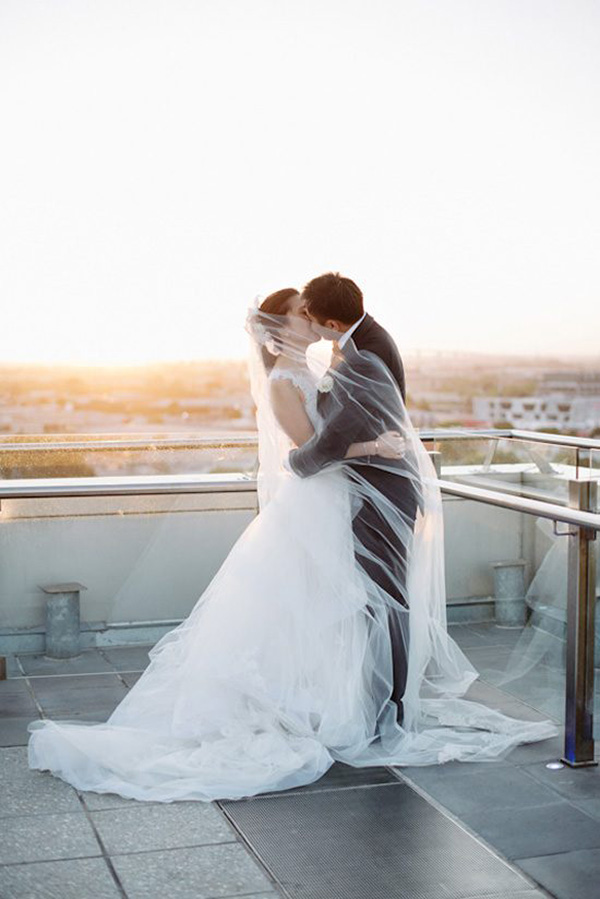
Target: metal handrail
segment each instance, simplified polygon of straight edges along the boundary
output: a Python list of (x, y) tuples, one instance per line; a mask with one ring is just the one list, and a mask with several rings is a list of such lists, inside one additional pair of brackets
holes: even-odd
[[(0, 481), (0, 499), (134, 495), (143, 495), (177, 493), (230, 492), (240, 490), (249, 492), (256, 489), (256, 478), (249, 474), (228, 474), (132, 475), (124, 476), (22, 479)], [(436, 482), (444, 493), (501, 507), (509, 510), (531, 514), (568, 524), (600, 530), (600, 514), (584, 512), (558, 504), (440, 479)]]
[(0, 453), (21, 451), (34, 452), (58, 452), (87, 450), (92, 451), (119, 450), (180, 449), (192, 449), (255, 448), (257, 444), (257, 437), (198, 437), (164, 438), (154, 439), (149, 435), (138, 440), (126, 439), (86, 441), (67, 441), (16, 443), (0, 442)]
[[(565, 533), (570, 541), (568, 582), (566, 716), (564, 761), (573, 766), (594, 764), (593, 712), (594, 692), (594, 620), (596, 599), (595, 554), (589, 547), (600, 528), (600, 514), (587, 510), (597, 508), (597, 482), (573, 480), (569, 482), (569, 507), (440, 479), (438, 483), (442, 493), (560, 522), (572, 526)], [(256, 479), (250, 474), (202, 475), (183, 474), (56, 479), (25, 479), (0, 481), (0, 510), (2, 498), (58, 497), (222, 492), (227, 491), (255, 491)]]
[(452, 475), (452, 483), (457, 484), (461, 484), (470, 486), (474, 484), (474, 478), (483, 477), (486, 485), (485, 489), (491, 489), (503, 493), (556, 504), (562, 506), (567, 506), (567, 500), (555, 495), (556, 494), (541, 491), (528, 489), (521, 484), (504, 481), (495, 480), (487, 477), (488, 472), (481, 473), (476, 471), (469, 475)]
[(577, 526), (590, 528), (596, 531), (600, 531), (600, 514), (591, 512), (585, 512), (565, 506), (540, 500), (521, 497), (440, 479), (438, 483), (443, 493), (447, 493), (467, 499), (493, 505), (513, 511), (529, 514)]
[[(82, 450), (95, 451), (115, 450), (168, 449), (189, 449), (256, 448), (259, 436), (195, 437), (188, 435), (177, 437), (152, 439), (151, 435), (143, 436), (136, 441), (129, 438), (106, 440), (77, 441), (65, 440), (42, 442), (14, 443), (0, 439), (0, 452), (14, 452), (18, 450), (25, 450), (33, 452), (58, 452)], [(516, 429), (476, 428), (472, 429), (437, 429), (418, 429), (420, 440), (427, 442), (433, 441), (442, 442), (450, 440), (469, 440), (481, 438), (510, 439), (575, 448), (600, 451), (600, 440), (541, 432)]]
[(187, 474), (108, 476), (103, 477), (41, 478), (0, 480), (0, 499), (45, 498), (65, 497), (142, 495), (192, 493), (213, 493), (243, 491), (248, 492), (256, 490), (256, 480), (252, 475), (243, 473), (211, 474)]

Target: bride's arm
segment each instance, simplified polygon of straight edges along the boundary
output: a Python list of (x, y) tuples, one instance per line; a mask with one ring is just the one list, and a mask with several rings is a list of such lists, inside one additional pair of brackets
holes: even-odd
[(313, 426), (306, 412), (304, 403), (298, 390), (291, 380), (282, 377), (272, 381), (270, 385), (270, 394), (272, 408), (278, 423), (282, 429), (297, 447), (307, 442), (315, 433)]
[[(272, 409), (280, 426), (297, 447), (301, 446), (314, 436), (314, 428), (306, 412), (304, 402), (298, 389), (289, 379), (277, 379), (270, 383)], [(352, 443), (348, 448), (344, 458), (353, 458), (377, 454), (392, 458), (399, 456), (396, 439), (396, 432), (386, 432), (374, 440)]]

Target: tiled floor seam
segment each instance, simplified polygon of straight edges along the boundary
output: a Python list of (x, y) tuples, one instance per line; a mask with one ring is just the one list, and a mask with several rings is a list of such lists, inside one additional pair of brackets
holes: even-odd
[(120, 681), (129, 689), (130, 685), (126, 683), (122, 676), (124, 674), (139, 673), (143, 673), (140, 671), (120, 671), (101, 648), (97, 648), (98, 654), (114, 669), (114, 673), (118, 676)]
[(396, 781), (368, 784), (357, 784), (344, 786), (340, 785), (328, 787), (318, 788), (315, 784), (315, 788), (306, 788), (261, 794), (257, 794), (256, 797), (249, 797), (250, 799), (254, 798), (264, 800), (273, 799), (277, 799), (281, 797), (295, 796), (308, 793), (325, 793), (336, 792), (346, 790), (354, 790), (369, 789), (381, 787), (398, 786)]
[(0, 868), (14, 868), (25, 867), (32, 864), (39, 864), (65, 862), (89, 860), (93, 859), (104, 858), (104, 856), (96, 854), (97, 855), (81, 855), (65, 857), (65, 856), (36, 859), (31, 859), (23, 861), (9, 862), (4, 862), (0, 863)]
[[(408, 776), (393, 768), (386, 766), (399, 780), (425, 799), (442, 814), (462, 829), (511, 869), (525, 879), (531, 886), (531, 890), (536, 890), (549, 899), (556, 899), (556, 897), (519, 867), (514, 860), (509, 859), (493, 845), (487, 841), (456, 815), (418, 784), (414, 783)], [(542, 809), (546, 806), (538, 806)]]
[(544, 858), (548, 858), (564, 856), (579, 852), (589, 852), (596, 851), (592, 848), (582, 850), (580, 849), (571, 849), (564, 851), (550, 852), (539, 855), (520, 857), (519, 859), (515, 859), (515, 864), (519, 864), (521, 862), (527, 862), (533, 859)]
[[(598, 817), (580, 806), (574, 800), (557, 790), (552, 784), (541, 781), (527, 770), (523, 770), (525, 766), (515, 766), (522, 770), (530, 779), (534, 783), (538, 785), (545, 786), (555, 794), (558, 801), (566, 802), (574, 808), (581, 812), (587, 817), (599, 824)], [(548, 855), (562, 854), (564, 853), (545, 853)], [(544, 807), (540, 806), (533, 805), (528, 808)], [(584, 797), (577, 797), (581, 800), (584, 800)], [(568, 768), (570, 766), (564, 765)], [(573, 770), (578, 770), (574, 768)]]
[(243, 832), (218, 800), (215, 804), (229, 825), (236, 834), (238, 838), (238, 842), (242, 844), (250, 856), (262, 871), (279, 894), (286, 899), (293, 899), (293, 897), (288, 893), (270, 868), (254, 848)]
[(77, 795), (98, 844), (103, 858), (108, 868), (117, 889), (123, 899), (128, 899), (127, 894), (116, 871), (98, 830), (92, 818), (90, 811), (87, 807), (81, 794), (78, 790)]
[(29, 693), (36, 708), (40, 717), (46, 717), (41, 705), (35, 693), (32, 685), (30, 682), (29, 677), (25, 672), (18, 657), (16, 657), (16, 662), (18, 666), (22, 673), (28, 693)]

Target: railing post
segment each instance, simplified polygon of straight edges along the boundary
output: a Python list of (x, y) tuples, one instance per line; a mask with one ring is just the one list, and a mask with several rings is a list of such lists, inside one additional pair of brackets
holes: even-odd
[(442, 453), (436, 450), (428, 450), (428, 453), (433, 464), (435, 468), (438, 479), (441, 477), (441, 473)]
[[(594, 699), (594, 662), (596, 583), (596, 567), (595, 548), (592, 541), (596, 540), (596, 530), (584, 527), (576, 527), (569, 533), (568, 562), (567, 618), (565, 738), (563, 761), (573, 767), (594, 765), (593, 713)], [(570, 480), (569, 485), (569, 506), (584, 511), (597, 511), (597, 485), (596, 481)]]

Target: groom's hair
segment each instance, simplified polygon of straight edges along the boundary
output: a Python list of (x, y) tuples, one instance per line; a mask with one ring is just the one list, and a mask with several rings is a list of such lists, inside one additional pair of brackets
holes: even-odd
[(350, 325), (359, 320), (364, 313), (363, 302), (363, 294), (355, 282), (339, 273), (329, 272), (313, 279), (307, 283), (303, 290), (303, 295), (308, 312), (322, 322), (329, 320), (338, 321)]

